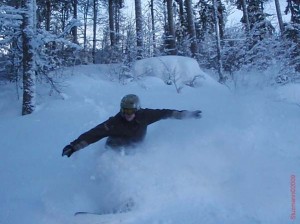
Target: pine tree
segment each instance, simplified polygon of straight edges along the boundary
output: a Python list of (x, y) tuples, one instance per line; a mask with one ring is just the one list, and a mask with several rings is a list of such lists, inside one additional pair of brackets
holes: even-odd
[(285, 35), (286, 39), (291, 41), (290, 46), (290, 61), (289, 66), (291, 66), (296, 69), (295, 70), (296, 72), (300, 72), (300, 2), (297, 0), (288, 0), (288, 4), (285, 11), (286, 14), (290, 12), (291, 14), (291, 19), (290, 23), (286, 25), (285, 30), (284, 37)]
[(246, 0), (238, 0), (236, 1), (237, 9), (244, 11), (243, 12), (243, 16), (241, 20), (242, 23), (245, 24), (246, 34), (249, 35), (250, 29), (250, 23), (249, 18), (247, 5)]
[(260, 41), (267, 37), (268, 37), (273, 34), (274, 30), (275, 30), (271, 23), (267, 19), (268, 15), (263, 11), (263, 0), (250, 0), (247, 8), (249, 19), (251, 36), (252, 46), (253, 46)]
[(291, 23), (298, 24), (300, 24), (300, 4), (299, 0), (287, 0), (288, 5), (287, 6), (285, 12), (286, 14), (290, 12), (291, 14)]
[(13, 81), (18, 82), (21, 76), (22, 66), (21, 59), (22, 61), (22, 49), (18, 46), (22, 45), (19, 43), (21, 30), (21, 26), (23, 18), (21, 14), (20, 9), (21, 5), (19, 1), (9, 2), (8, 6), (3, 4), (5, 3), (0, 3), (0, 35), (3, 39), (0, 40), (0, 61), (1, 65), (0, 70), (0, 77)]
[(209, 0), (199, 0), (196, 5), (198, 16), (196, 20), (197, 28), (196, 30), (198, 39), (201, 41), (203, 41), (205, 40), (205, 36), (213, 34), (215, 32), (214, 25), (214, 10), (212, 2)]

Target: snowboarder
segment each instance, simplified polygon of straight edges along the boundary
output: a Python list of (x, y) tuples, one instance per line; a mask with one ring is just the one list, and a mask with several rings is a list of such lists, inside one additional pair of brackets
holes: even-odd
[(183, 111), (167, 109), (142, 109), (140, 105), (140, 101), (137, 95), (130, 94), (123, 97), (120, 104), (120, 111), (113, 117), (111, 117), (107, 120), (81, 135), (63, 149), (62, 156), (66, 156), (70, 157), (73, 153), (108, 136), (105, 146), (113, 149), (117, 149), (121, 147), (133, 147), (144, 139), (147, 130), (147, 126), (162, 119), (172, 118), (176, 119), (195, 118), (201, 118), (201, 110), (191, 111), (183, 110)]

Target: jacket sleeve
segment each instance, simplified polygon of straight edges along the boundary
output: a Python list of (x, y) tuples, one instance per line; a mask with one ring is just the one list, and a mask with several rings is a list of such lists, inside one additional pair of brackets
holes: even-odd
[(180, 112), (180, 111), (169, 109), (143, 109), (145, 119), (146, 119), (147, 124), (151, 124), (160, 120), (165, 119), (171, 118), (180, 119), (173, 115)]
[(109, 136), (111, 130), (110, 129), (110, 119), (100, 124), (88, 131), (80, 135), (77, 139), (70, 143), (70, 146), (71, 144), (74, 148), (76, 152), (77, 151), (85, 147), (102, 139)]

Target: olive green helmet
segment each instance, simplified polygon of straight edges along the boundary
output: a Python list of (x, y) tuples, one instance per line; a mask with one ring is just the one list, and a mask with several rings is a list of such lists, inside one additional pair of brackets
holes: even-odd
[(141, 108), (140, 103), (139, 97), (137, 95), (133, 94), (129, 94), (125, 96), (124, 96), (121, 101), (120, 106), (121, 112), (125, 109), (132, 109), (136, 111), (140, 109)]

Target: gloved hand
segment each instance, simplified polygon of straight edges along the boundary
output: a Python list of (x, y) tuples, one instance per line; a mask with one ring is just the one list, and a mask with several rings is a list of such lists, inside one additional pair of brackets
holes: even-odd
[(69, 157), (75, 152), (75, 150), (73, 146), (72, 145), (68, 145), (64, 147), (62, 154), (62, 156), (66, 156), (65, 155)]
[(173, 113), (173, 117), (176, 119), (194, 118), (197, 118), (198, 119), (202, 117), (202, 111), (198, 110), (194, 111), (174, 111)]
[(200, 110), (195, 110), (197, 111), (193, 111), (189, 112), (189, 115), (187, 115), (193, 118), (197, 118), (198, 119), (202, 117), (202, 111)]

